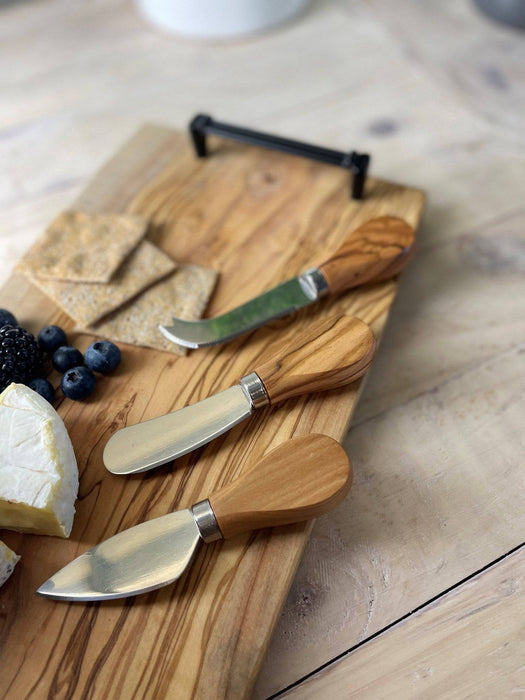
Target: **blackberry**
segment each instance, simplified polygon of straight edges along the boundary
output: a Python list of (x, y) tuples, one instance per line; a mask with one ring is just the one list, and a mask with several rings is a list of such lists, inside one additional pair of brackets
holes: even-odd
[(6, 324), (0, 328), (0, 392), (12, 382), (27, 384), (37, 375), (43, 359), (42, 352), (33, 335), (21, 327)]

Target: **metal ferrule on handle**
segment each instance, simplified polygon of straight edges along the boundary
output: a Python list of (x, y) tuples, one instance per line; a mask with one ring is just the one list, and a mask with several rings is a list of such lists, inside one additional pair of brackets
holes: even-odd
[(320, 270), (316, 268), (313, 268), (308, 270), (297, 278), (302, 290), (309, 299), (313, 302), (329, 294), (329, 287), (326, 279)]
[(270, 399), (263, 383), (259, 377), (255, 372), (253, 372), (240, 379), (240, 384), (243, 391), (251, 405), (252, 409), (267, 405), (270, 403)]
[(209, 543), (224, 538), (216, 519), (214, 512), (208, 499), (205, 499), (193, 505), (191, 511), (198, 529), (200, 536), (205, 543)]

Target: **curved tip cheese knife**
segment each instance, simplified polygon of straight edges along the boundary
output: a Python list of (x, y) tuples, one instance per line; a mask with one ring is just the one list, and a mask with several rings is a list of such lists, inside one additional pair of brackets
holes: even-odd
[(180, 409), (172, 413), (121, 429), (110, 438), (104, 449), (103, 460), (106, 468), (114, 474), (125, 475), (146, 471), (177, 458), (207, 443), (250, 416), (254, 408), (279, 402), (301, 394), (332, 389), (352, 382), (364, 374), (371, 363), (375, 348), (375, 339), (368, 325), (358, 319), (346, 316), (327, 318), (312, 325), (308, 332), (298, 335), (289, 346), (283, 348), (279, 355), (263, 363), (241, 379), (239, 384), (194, 404)]
[(117, 534), (86, 552), (55, 574), (35, 592), (41, 596), (66, 601), (98, 601), (137, 595), (168, 585), (180, 577), (188, 565), (197, 546), (202, 539), (206, 543), (256, 529), (284, 525), (314, 518), (341, 502), (351, 487), (351, 466), (344, 450), (333, 438), (313, 434), (288, 440), (261, 458), (257, 464), (239, 478), (190, 508), (150, 520)]
[(351, 233), (336, 252), (322, 264), (278, 286), (241, 306), (215, 318), (190, 321), (174, 318), (171, 326), (160, 325), (159, 329), (167, 339), (177, 344), (191, 348), (205, 347), (228, 341), (312, 303), (328, 294), (336, 294), (369, 282), (379, 282), (394, 276), (400, 272), (409, 259), (414, 240), (414, 230), (401, 218), (385, 216), (370, 220)]

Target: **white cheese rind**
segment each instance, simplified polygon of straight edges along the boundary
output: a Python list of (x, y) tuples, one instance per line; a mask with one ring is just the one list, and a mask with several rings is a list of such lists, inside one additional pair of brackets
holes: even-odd
[(0, 588), (6, 582), (13, 572), (16, 565), (21, 558), (1, 541), (0, 542)]
[(78, 470), (72, 445), (63, 422), (51, 405), (35, 392), (23, 385), (12, 384), (0, 394), (0, 527), (28, 532), (66, 537), (70, 535), (75, 511), (74, 506), (78, 490)]

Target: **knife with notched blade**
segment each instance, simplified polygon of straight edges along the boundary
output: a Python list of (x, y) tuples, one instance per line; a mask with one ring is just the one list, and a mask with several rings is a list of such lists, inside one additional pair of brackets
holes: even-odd
[(167, 339), (177, 344), (190, 348), (206, 347), (228, 341), (310, 304), (328, 294), (336, 294), (367, 283), (383, 281), (397, 275), (409, 260), (414, 240), (414, 230), (405, 220), (391, 216), (384, 216), (367, 221), (350, 234), (336, 252), (321, 265), (285, 282), (240, 306), (214, 318), (189, 321), (173, 318), (172, 325), (159, 325), (159, 329)]
[(208, 398), (168, 414), (117, 431), (108, 441), (102, 454), (105, 467), (114, 474), (125, 475), (146, 471), (175, 459), (209, 442), (251, 415), (253, 408), (279, 402), (298, 395), (337, 388), (354, 381), (363, 375), (371, 364), (375, 348), (375, 339), (368, 325), (356, 318), (341, 316), (324, 319), (296, 338), (275, 357), (263, 363), (252, 372), (241, 378), (240, 383)]
[(147, 521), (117, 534), (86, 552), (57, 572), (35, 592), (41, 596), (66, 601), (99, 601), (137, 595), (168, 585), (180, 577), (187, 567), (200, 540), (206, 543), (256, 529), (279, 526), (315, 518), (341, 502), (350, 489), (352, 473), (348, 457), (339, 443), (327, 436), (313, 434), (288, 440), (269, 452), (239, 478), (190, 508)]

